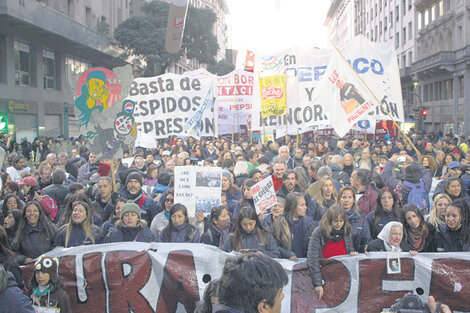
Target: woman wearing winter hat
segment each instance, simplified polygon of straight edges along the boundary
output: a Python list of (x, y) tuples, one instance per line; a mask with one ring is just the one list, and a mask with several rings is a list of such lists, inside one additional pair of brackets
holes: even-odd
[(34, 306), (38, 307), (55, 308), (60, 309), (61, 313), (71, 313), (70, 300), (58, 275), (58, 266), (59, 262), (57, 258), (42, 256), (36, 261), (34, 268), (34, 272), (31, 283), (32, 289), (31, 297)]
[(66, 247), (64, 248), (101, 243), (102, 244), (103, 234), (100, 228), (93, 224), (93, 209), (85, 202), (79, 201), (74, 203), (72, 209), (72, 214), (71, 214), (67, 224), (63, 225), (59, 230), (56, 238), (54, 242), (54, 247)]
[(115, 224), (115, 228), (111, 228), (105, 238), (104, 242), (107, 243), (131, 241), (146, 242), (152, 242), (157, 240), (154, 235), (147, 226), (147, 222), (141, 218), (141, 212), (139, 206), (131, 200), (120, 209), (120, 219)]

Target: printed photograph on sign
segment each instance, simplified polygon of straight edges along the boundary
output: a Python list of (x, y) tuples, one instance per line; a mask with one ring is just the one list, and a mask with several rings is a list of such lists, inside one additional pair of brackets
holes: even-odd
[(196, 196), (196, 203), (195, 208), (196, 212), (201, 212), (205, 214), (206, 215), (210, 214), (213, 207), (220, 205), (220, 197), (214, 196), (209, 196), (205, 195), (207, 196)]
[(401, 270), (400, 257), (398, 254), (394, 253), (388, 253), (387, 256), (387, 274), (397, 274), (401, 273)]
[(201, 170), (196, 173), (196, 187), (220, 187), (221, 185), (221, 174), (220, 170), (215, 171), (207, 170)]

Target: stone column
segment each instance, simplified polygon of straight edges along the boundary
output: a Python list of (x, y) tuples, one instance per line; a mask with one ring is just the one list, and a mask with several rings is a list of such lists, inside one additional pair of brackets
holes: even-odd
[(464, 133), (467, 137), (468, 136), (470, 135), (470, 69), (468, 65), (467, 65), (465, 69), (464, 76)]
[(458, 103), (460, 87), (460, 77), (458, 73), (454, 73), (453, 78), (453, 126), (453, 130), (454, 134), (456, 134), (458, 129)]

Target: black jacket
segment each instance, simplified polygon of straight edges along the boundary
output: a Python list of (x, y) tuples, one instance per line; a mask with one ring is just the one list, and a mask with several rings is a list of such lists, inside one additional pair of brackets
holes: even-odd
[(38, 257), (48, 251), (52, 250), (53, 246), (53, 242), (55, 238), (55, 233), (53, 238), (47, 238), (45, 234), (45, 230), (42, 224), (38, 223), (34, 228), (30, 224), (26, 223), (24, 231), (22, 238), (19, 243), (14, 243), (13, 250), (16, 252), (17, 260), (20, 265), (24, 264), (26, 258), (28, 257), (34, 259)]
[(130, 233), (135, 229), (126, 227), (115, 227), (110, 229), (104, 240), (104, 243), (109, 243), (129, 241), (133, 241), (133, 239), (129, 240), (124, 239), (132, 237), (138, 242), (153, 242), (157, 241), (154, 234), (150, 230), (148, 227), (141, 228), (139, 232), (138, 230), (134, 233)]
[(459, 234), (459, 231), (453, 231), (449, 229), (446, 225), (441, 225), (435, 233), (434, 236), (434, 241), (435, 251), (440, 252), (453, 252), (470, 251), (470, 242), (462, 242), (456, 238)]
[(6, 288), (4, 290), (0, 290), (0, 313), (35, 313), (35, 311), (31, 304), (30, 300), (17, 285), (14, 278), (13, 274), (6, 272), (8, 275), (8, 279)]

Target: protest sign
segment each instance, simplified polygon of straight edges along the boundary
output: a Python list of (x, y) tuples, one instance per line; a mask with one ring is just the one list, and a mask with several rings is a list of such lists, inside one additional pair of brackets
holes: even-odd
[(278, 116), (286, 114), (286, 106), (287, 102), (286, 97), (286, 77), (283, 73), (279, 75), (274, 75), (263, 77), (259, 77), (260, 92), (261, 100), (261, 113), (263, 118), (271, 116)]
[[(107, 313), (126, 313), (130, 311), (142, 313), (185, 312), (193, 312), (197, 301), (202, 300), (205, 289), (210, 280), (220, 278), (226, 259), (234, 256), (223, 252), (214, 246), (190, 243), (155, 243), (130, 242), (84, 246), (50, 251), (46, 255), (60, 258), (59, 275), (70, 298), (72, 312)], [(378, 313), (394, 304), (396, 299), (402, 298), (407, 292), (421, 288), (423, 292), (419, 297), (424, 302), (430, 294), (439, 301), (450, 305), (455, 312), (470, 312), (470, 273), (468, 269), (470, 265), (470, 255), (466, 253), (421, 253), (413, 258), (407, 253), (400, 253), (401, 263), (401, 274), (387, 274), (387, 254), (382, 251), (368, 255), (360, 254), (354, 257), (348, 256), (337, 257), (321, 260), (321, 272), (325, 283), (322, 301), (314, 296), (314, 289), (305, 258), (295, 262), (287, 260), (278, 260), (288, 274), (288, 283), (283, 290), (285, 297), (282, 301), (281, 312), (289, 313), (322, 312), (363, 312)], [(22, 267), (23, 281), (30, 281), (34, 270), (34, 262)]]
[(130, 86), (133, 79), (131, 65), (126, 66), (113, 69), (113, 71), (103, 68), (92, 68), (81, 74), (77, 81), (76, 97), (74, 103), (75, 116), (78, 116), (78, 127), (81, 135), (85, 136), (88, 140), (87, 145), (91, 152), (95, 153), (98, 159), (122, 158), (124, 150), (128, 149), (128, 146), (134, 143), (137, 133), (136, 125), (133, 116), (135, 105), (133, 101), (125, 99), (127, 95), (126, 93)]
[(251, 187), (251, 191), (253, 196), (253, 199), (257, 214), (261, 212), (266, 212), (266, 210), (277, 204), (277, 199), (273, 184), (272, 177), (268, 176), (262, 180)]
[[(136, 78), (131, 85), (128, 99), (134, 101), (136, 104), (134, 115), (137, 124), (138, 134), (136, 141), (137, 146), (152, 148), (156, 148), (156, 143), (155, 139), (166, 138), (173, 135), (186, 136), (192, 135), (185, 131), (184, 127), (186, 122), (194, 115), (203, 104), (210, 89), (216, 90), (216, 82), (215, 75), (202, 75), (199, 70), (197, 73), (188, 72), (183, 75), (179, 75), (170, 73), (155, 77)], [(217, 114), (214, 114), (214, 107), (216, 100), (215, 98), (207, 104), (200, 117), (198, 127), (198, 131), (201, 136), (213, 136), (217, 135)]]
[[(286, 128), (286, 123), (291, 133), (291, 127), (295, 133), (298, 128), (329, 123), (323, 108), (329, 103), (320, 103), (313, 101), (312, 94), (319, 81), (323, 77), (333, 51), (307, 48), (296, 48), (277, 53), (271, 64), (279, 64), (284, 67), (287, 80), (286, 90), (287, 94), (287, 114), (262, 118), (261, 103), (253, 103), (252, 130), (258, 130), (271, 128), (273, 129)], [(404, 122), (404, 115), (399, 70), (394, 46), (392, 42), (380, 43), (375, 43), (360, 35), (355, 38), (346, 46), (339, 49), (354, 69), (358, 73), (381, 102), (385, 108), (396, 121)], [(390, 117), (378, 106), (367, 114), (367, 120), (390, 120)], [(266, 56), (257, 54), (255, 58), (255, 73), (265, 70)]]
[(259, 101), (259, 94), (258, 79), (255, 78), (254, 74), (243, 70), (234, 70), (234, 71), (224, 76), (217, 77), (218, 97), (218, 131), (219, 135), (232, 134), (231, 132), (240, 133), (239, 129), (246, 128), (249, 122), (254, 101)]
[(179, 166), (175, 167), (175, 168), (175, 185), (174, 203), (179, 203), (185, 205), (188, 211), (188, 216), (194, 216), (196, 212), (202, 212), (206, 215), (210, 214), (213, 207), (221, 204), (221, 191), (222, 169), (218, 167)]
[(314, 103), (321, 103), (323, 111), (339, 136), (343, 137), (356, 123), (365, 118), (367, 113), (372, 110), (375, 106), (379, 106), (376, 99), (354, 70), (336, 49), (332, 55), (328, 66), (323, 77), (315, 88), (312, 93), (311, 98)]

